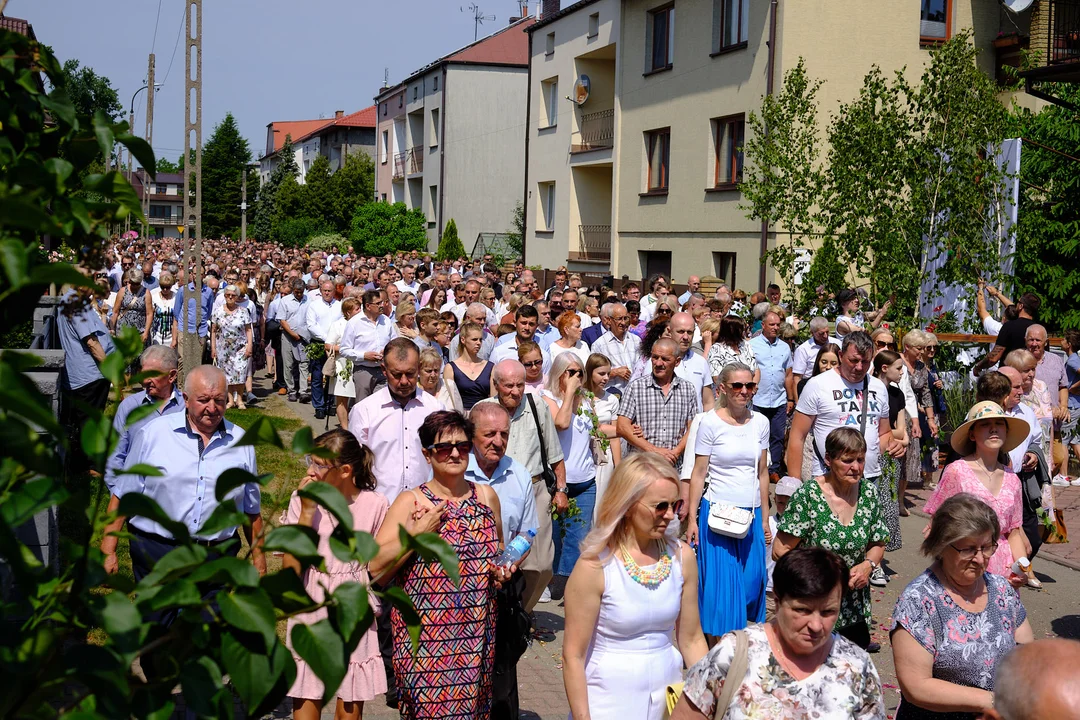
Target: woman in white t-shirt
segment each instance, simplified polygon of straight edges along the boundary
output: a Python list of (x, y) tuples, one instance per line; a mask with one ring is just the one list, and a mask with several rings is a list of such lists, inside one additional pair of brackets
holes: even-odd
[[(772, 540), (762, 517), (769, 509), (767, 452), (769, 440), (769, 420), (750, 408), (756, 388), (753, 371), (747, 366), (736, 361), (725, 366), (719, 376), (720, 407), (701, 420), (695, 444), (696, 459), (691, 479), (688, 542), (696, 544), (700, 580), (698, 595), (703, 630), (712, 643), (726, 633), (743, 628), (750, 622), (764, 622), (766, 614), (766, 595), (765, 547)], [(752, 512), (749, 528), (742, 538), (710, 530), (709, 515), (721, 505)]]

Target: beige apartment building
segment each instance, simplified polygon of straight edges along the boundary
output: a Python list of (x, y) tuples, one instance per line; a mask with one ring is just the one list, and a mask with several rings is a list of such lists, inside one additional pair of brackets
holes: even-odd
[(375, 194), (380, 201), (405, 203), (408, 208), (421, 210), (427, 218), (429, 250), (435, 250), (447, 221), (454, 218), (463, 247), (469, 252), (480, 233), (502, 233), (511, 227), (514, 207), (522, 195), (524, 171), (524, 116), (528, 69), (526, 28), (536, 21), (532, 17), (515, 20), (498, 32), (436, 60), (375, 96), (377, 116)]
[(1005, 59), (994, 38), (1018, 25), (1026, 35), (1032, 9), (1018, 14), (1005, 10), (997, 0), (839, 3), (822, 0), (673, 0), (583, 0), (560, 9), (545, 3), (545, 15), (530, 29), (529, 119), (526, 140), (526, 263), (555, 267), (559, 265), (638, 278), (662, 272), (681, 282), (689, 275), (714, 275), (749, 291), (775, 279), (771, 268), (761, 265), (762, 254), (777, 241), (777, 229), (749, 219), (739, 205), (747, 115), (759, 109), (764, 95), (780, 87), (784, 73), (804, 58), (810, 76), (826, 81), (819, 94), (822, 132), (839, 104), (854, 99), (873, 63), (887, 72), (902, 68), (916, 81), (929, 59), (929, 48), (963, 28), (972, 28), (985, 71), (991, 75)]

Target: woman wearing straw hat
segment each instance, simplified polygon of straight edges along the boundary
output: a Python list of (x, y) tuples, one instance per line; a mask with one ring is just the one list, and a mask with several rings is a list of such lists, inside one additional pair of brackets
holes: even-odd
[(950, 497), (963, 492), (969, 493), (989, 505), (999, 517), (1000, 531), (996, 550), (988, 563), (987, 572), (1006, 577), (1015, 588), (1026, 583), (1026, 576), (1011, 573), (1014, 561), (1027, 565), (1027, 546), (1022, 527), (1022, 504), (1020, 480), (1008, 466), (1008, 453), (1027, 438), (1031, 428), (1023, 419), (1007, 415), (996, 402), (984, 401), (976, 404), (969, 410), (966, 421), (954, 431), (951, 441), (953, 449), (962, 456), (944, 469), (937, 488), (925, 506), (925, 511), (931, 515)]

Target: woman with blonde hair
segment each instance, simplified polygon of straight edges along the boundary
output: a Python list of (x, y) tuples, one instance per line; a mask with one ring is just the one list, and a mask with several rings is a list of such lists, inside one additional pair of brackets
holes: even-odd
[(462, 400), (454, 384), (446, 382), (442, 375), (444, 361), (441, 353), (434, 348), (429, 347), (422, 350), (420, 354), (420, 361), (419, 384), (426, 394), (431, 395), (441, 402), (446, 409), (463, 412)]
[(637, 453), (618, 465), (604, 495), (595, 526), (582, 544), (582, 554), (569, 580), (565, 595), (565, 631), (563, 651), (563, 677), (572, 718), (644, 718), (658, 720), (665, 715), (664, 687), (681, 680), (683, 666), (692, 667), (708, 650), (699, 622), (696, 562), (692, 548), (668, 536), (669, 526), (677, 530), (680, 505), (680, 481), (672, 464), (655, 453)]
[(418, 334), (416, 323), (416, 318), (417, 312), (415, 302), (410, 293), (407, 297), (403, 294), (395, 309), (395, 328), (400, 336), (415, 340)]

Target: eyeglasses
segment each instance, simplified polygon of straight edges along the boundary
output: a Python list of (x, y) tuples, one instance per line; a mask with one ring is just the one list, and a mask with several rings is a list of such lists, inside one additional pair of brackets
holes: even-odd
[(324, 473), (334, 468), (336, 466), (326, 464), (319, 459), (311, 455), (305, 455), (304, 458), (305, 463), (309, 468), (313, 468), (320, 474)]
[(544, 365), (542, 360), (538, 360), (536, 361), (526, 362), (522, 363), (524, 367), (528, 368), (532, 368)]
[(472, 450), (472, 441), (464, 441), (457, 443), (436, 443), (424, 448), (431, 453), (440, 461), (444, 461), (451, 457), (455, 448), (460, 456), (465, 456)]
[(752, 382), (732, 382), (727, 384), (731, 389), (736, 390), (740, 390), (745, 389), (751, 392), (755, 391), (758, 383)]
[(958, 554), (960, 559), (966, 561), (973, 559), (977, 553), (981, 553), (984, 558), (989, 559), (994, 555), (998, 547), (997, 542), (992, 544), (980, 547), (958, 548), (954, 545), (950, 545)]
[(583, 376), (583, 371), (578, 369), (570, 369), (565, 372), (571, 376)]
[(890, 342), (880, 340), (875, 342), (876, 347), (879, 349), (890, 349), (895, 350), (897, 346), (896, 341)]
[(673, 501), (663, 501), (654, 505), (651, 505), (647, 503), (642, 503), (653, 510), (657, 515), (665, 515), (670, 508), (675, 515), (679, 514), (684, 506), (684, 500), (680, 499)]

